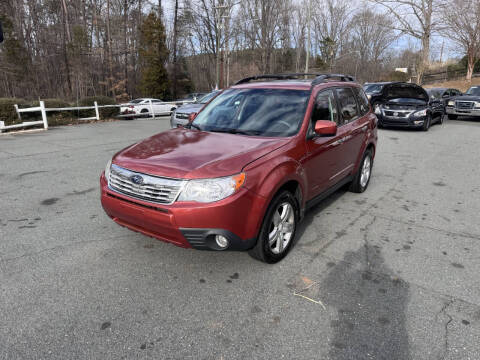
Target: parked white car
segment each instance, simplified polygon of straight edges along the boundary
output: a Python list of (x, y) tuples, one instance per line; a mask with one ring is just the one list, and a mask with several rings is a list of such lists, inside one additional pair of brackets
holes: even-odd
[(152, 105), (153, 111), (155, 115), (170, 115), (178, 106), (174, 103), (165, 102), (159, 99), (149, 98), (140, 98), (131, 101), (125, 104), (122, 104), (120, 108), (120, 112), (122, 115), (126, 115), (130, 114), (135, 116), (144, 114), (146, 115), (151, 112), (150, 101)]

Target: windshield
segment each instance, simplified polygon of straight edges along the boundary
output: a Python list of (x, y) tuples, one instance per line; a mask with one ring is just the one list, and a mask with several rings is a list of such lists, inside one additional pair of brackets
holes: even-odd
[(380, 84), (372, 84), (364, 86), (364, 91), (367, 93), (377, 93), (381, 92), (382, 89), (384, 85)]
[(136, 100), (131, 100), (130, 102), (131, 104), (135, 104), (139, 103), (143, 101), (143, 99), (134, 99)]
[(480, 96), (480, 87), (471, 87), (466, 93), (466, 95), (469, 95)]
[(432, 89), (430, 89), (426, 91), (430, 97), (431, 98), (436, 99), (440, 99), (442, 96), (444, 92), (444, 90)]
[(286, 137), (291, 136), (297, 133), (302, 123), (309, 98), (310, 91), (304, 90), (276, 89), (230, 89), (222, 93), (206, 106), (204, 110), (200, 112), (191, 125), (205, 131), (212, 131), (236, 133), (261, 136)]
[(209, 102), (214, 96), (218, 94), (218, 91), (214, 91), (202, 97), (198, 100), (198, 103), (203, 104), (205, 104)]

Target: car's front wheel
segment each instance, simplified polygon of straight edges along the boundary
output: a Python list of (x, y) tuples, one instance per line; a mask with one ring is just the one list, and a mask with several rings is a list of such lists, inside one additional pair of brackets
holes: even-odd
[(364, 154), (361, 164), (350, 185), (349, 190), (353, 192), (360, 193), (364, 192), (367, 188), (369, 183), (372, 171), (373, 165), (373, 153), (372, 149), (368, 149)]
[(258, 260), (271, 264), (276, 263), (283, 259), (288, 253), (293, 245), (298, 219), (298, 205), (296, 200), (292, 194), (288, 191), (282, 191), (274, 197), (268, 209), (263, 222), (256, 245), (248, 252), (252, 257)]
[(427, 115), (427, 117), (425, 121), (424, 122), (422, 129), (424, 131), (428, 131), (431, 125), (431, 116), (429, 115)]

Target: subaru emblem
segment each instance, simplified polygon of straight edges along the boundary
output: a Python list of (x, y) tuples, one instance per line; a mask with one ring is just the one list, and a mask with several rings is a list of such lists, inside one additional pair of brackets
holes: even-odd
[(138, 185), (142, 185), (143, 183), (143, 177), (139, 175), (133, 175), (130, 179), (134, 184)]

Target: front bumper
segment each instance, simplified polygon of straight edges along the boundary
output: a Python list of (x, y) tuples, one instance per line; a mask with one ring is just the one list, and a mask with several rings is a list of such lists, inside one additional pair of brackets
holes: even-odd
[(188, 124), (190, 120), (186, 119), (180, 119), (176, 117), (175, 113), (174, 112), (171, 116), (170, 121), (171, 127), (174, 128), (178, 127), (179, 126), (184, 126)]
[(250, 190), (243, 188), (237, 193), (230, 197), (214, 203), (203, 204), (190, 202), (180, 202), (169, 205), (163, 205), (140, 200), (116, 192), (108, 187), (104, 174), (100, 177), (101, 195), (101, 203), (106, 213), (118, 224), (140, 233), (181, 247), (208, 250), (220, 250), (215, 243), (215, 235), (222, 235), (228, 239), (229, 245), (225, 250), (246, 250), (254, 246), (265, 208), (267, 204), (265, 199), (254, 194)]
[(422, 127), (425, 121), (427, 121), (427, 116), (418, 117), (413, 115), (406, 117), (401, 117), (387, 116), (383, 114), (377, 114), (378, 121), (380, 125), (385, 126), (400, 127), (417, 128)]
[(452, 106), (447, 106), (446, 108), (446, 112), (448, 115), (467, 116), (471, 116), (480, 117), (480, 109), (474, 109), (476, 108), (470, 109), (458, 109)]

